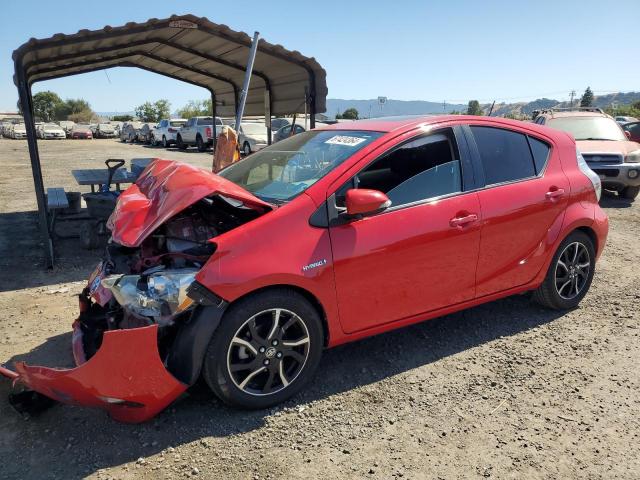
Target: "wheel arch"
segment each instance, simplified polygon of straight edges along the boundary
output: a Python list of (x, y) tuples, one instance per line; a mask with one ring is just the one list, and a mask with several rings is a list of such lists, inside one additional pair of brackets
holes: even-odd
[(316, 310), (320, 316), (322, 324), (323, 336), (324, 336), (323, 341), (324, 346), (327, 347), (329, 343), (330, 333), (327, 316), (326, 312), (322, 304), (314, 294), (308, 290), (296, 285), (288, 284), (274, 284), (255, 289), (244, 294), (229, 304), (232, 305), (237, 302), (253, 295), (267, 291), (280, 290), (288, 290), (293, 291), (307, 300)]
[(591, 227), (587, 226), (580, 226), (567, 233), (567, 234), (565, 238), (575, 231), (580, 231), (584, 233), (589, 237), (593, 244), (595, 253), (596, 252), (598, 252), (598, 246), (599, 248), (598, 240), (597, 236), (595, 232)]

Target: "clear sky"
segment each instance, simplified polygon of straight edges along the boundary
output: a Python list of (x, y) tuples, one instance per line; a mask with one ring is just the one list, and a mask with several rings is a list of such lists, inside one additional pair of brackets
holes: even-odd
[[(570, 90), (575, 89), (579, 94), (589, 85), (597, 93), (640, 90), (640, 61), (638, 45), (640, 0), (619, 0), (608, 2), (587, 0), (487, 1), (456, 0), (428, 1), (326, 0), (311, 2), (302, 0), (290, 2), (192, 0), (188, 1), (55, 0), (2, 0), (0, 11), (0, 111), (15, 110), (17, 94), (13, 81), (12, 51), (31, 37), (45, 38), (55, 33), (122, 25), (129, 21), (144, 21), (151, 17), (164, 18), (174, 14), (191, 13), (248, 33), (258, 30), (265, 39), (316, 58), (326, 70), (330, 98), (367, 99), (382, 95), (393, 99), (444, 101), (463, 104), (470, 99), (508, 101), (524, 101), (542, 97), (567, 99)], [(64, 98), (83, 98), (89, 101), (95, 111), (129, 111), (144, 101), (168, 97), (174, 111), (191, 99), (206, 98), (205, 90), (136, 69), (118, 68), (62, 79), (36, 84), (33, 91), (52, 90)]]

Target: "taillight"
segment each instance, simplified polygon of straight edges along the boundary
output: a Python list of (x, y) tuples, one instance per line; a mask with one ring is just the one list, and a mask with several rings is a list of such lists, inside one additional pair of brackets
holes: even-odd
[(588, 177), (593, 185), (598, 202), (600, 201), (602, 188), (600, 177), (592, 170), (590, 168), (579, 151), (577, 149), (576, 152), (577, 162), (580, 170), (584, 175)]
[(205, 133), (208, 138), (211, 137), (212, 137), (212, 129), (210, 127), (206, 127), (205, 132)]
[(174, 128), (168, 128), (168, 132), (172, 133), (176, 133), (178, 131)]

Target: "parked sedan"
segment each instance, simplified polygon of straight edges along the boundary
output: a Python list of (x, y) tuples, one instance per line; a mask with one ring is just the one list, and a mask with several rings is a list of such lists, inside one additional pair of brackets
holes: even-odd
[(54, 123), (46, 123), (41, 125), (40, 125), (36, 132), (38, 138), (45, 139), (66, 139), (66, 133), (62, 127)]
[(141, 143), (147, 144), (151, 143), (153, 136), (153, 129), (155, 128), (155, 124), (149, 123), (143, 123), (140, 128), (138, 132), (136, 140)]
[(273, 141), (274, 143), (285, 139), (292, 136), (306, 131), (304, 127), (296, 123), (292, 128), (291, 124), (286, 125), (277, 130), (274, 136)]
[(71, 139), (93, 139), (93, 134), (91, 130), (89, 125), (84, 124), (75, 124), (71, 132)]
[(132, 187), (121, 194), (108, 224), (112, 235), (104, 262), (97, 267), (79, 296), (80, 312), (72, 339), (77, 368), (62, 370), (16, 363), (17, 373), (0, 367), (0, 374), (58, 401), (104, 408), (120, 421), (147, 421), (201, 378), (225, 403), (246, 408), (265, 408), (284, 401), (311, 383), (324, 349), (520, 293), (532, 292), (535, 300), (549, 309), (575, 309), (587, 294), (608, 233), (608, 219), (598, 204), (600, 181), (582, 159), (571, 136), (546, 127), (503, 119), (472, 116), (436, 116), (358, 121), (305, 132), (261, 150), (215, 174), (184, 163), (155, 159)]
[(13, 139), (26, 139), (27, 137), (26, 129), (25, 124), (21, 123), (19, 124), (14, 124), (11, 129), (10, 133), (10, 137)]
[(130, 122), (125, 122), (122, 127), (120, 133), (120, 138), (121, 142), (126, 142), (133, 143), (137, 141), (139, 132), (142, 127), (142, 122), (136, 121), (132, 121)]
[(250, 154), (253, 152), (260, 150), (268, 145), (268, 132), (266, 126), (261, 123), (242, 122), (238, 131), (238, 144), (245, 156)]
[(106, 123), (98, 124), (95, 130), (95, 138), (116, 138), (116, 132), (114, 126), (110, 124)]

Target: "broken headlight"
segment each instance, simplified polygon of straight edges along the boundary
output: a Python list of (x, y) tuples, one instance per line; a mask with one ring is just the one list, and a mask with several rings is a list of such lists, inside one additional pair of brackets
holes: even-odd
[(140, 275), (113, 275), (102, 279), (102, 286), (111, 291), (117, 301), (122, 307), (131, 311), (135, 314), (153, 318), (157, 324), (169, 324), (175, 315), (182, 312), (191, 306), (192, 302), (186, 295), (186, 290), (194, 281), (198, 269), (182, 269), (180, 270), (164, 270), (153, 273)]

